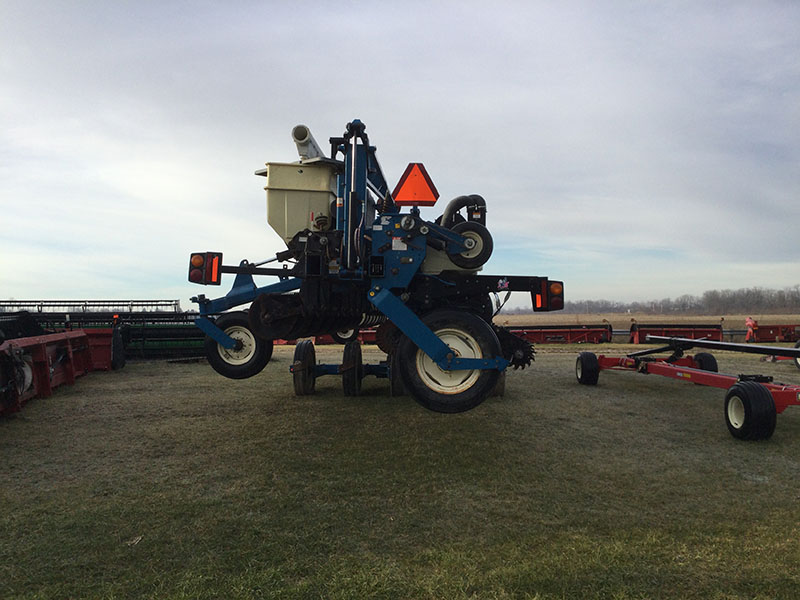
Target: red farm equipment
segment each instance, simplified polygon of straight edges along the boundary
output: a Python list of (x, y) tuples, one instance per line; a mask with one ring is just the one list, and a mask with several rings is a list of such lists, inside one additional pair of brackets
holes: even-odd
[(631, 326), (629, 342), (635, 344), (645, 343), (648, 336), (678, 337), (692, 339), (706, 339), (718, 341), (723, 341), (723, 334), (722, 323), (712, 324), (646, 324), (638, 323), (634, 321)]
[[(800, 368), (800, 348), (782, 348), (683, 338), (669, 338), (661, 336), (650, 336), (647, 341), (668, 343), (661, 347), (635, 352), (622, 357), (614, 357), (585, 352), (580, 353), (576, 362), (576, 376), (579, 383), (585, 385), (597, 385), (601, 370), (627, 371), (665, 376), (683, 381), (727, 390), (724, 403), (724, 411), (727, 427), (733, 437), (743, 440), (757, 440), (768, 439), (774, 432), (777, 414), (781, 413), (790, 405), (800, 405), (800, 386), (774, 382), (772, 377), (760, 375), (731, 375), (719, 373), (716, 358), (710, 353), (702, 352), (692, 355), (684, 355), (685, 351), (695, 347), (757, 354), (786, 356), (794, 359)], [(652, 355), (671, 351), (668, 357), (656, 357)]]
[(596, 325), (576, 325), (572, 326), (550, 325), (528, 326), (516, 328), (511, 328), (511, 333), (531, 343), (606, 343), (612, 340), (613, 331), (610, 323)]
[(124, 354), (119, 330), (112, 328), (100, 328), (47, 333), (27, 313), (3, 316), (0, 329), (0, 415), (6, 415), (20, 410), (27, 401), (35, 397), (49, 397), (55, 388), (63, 384), (73, 384), (76, 379), (92, 371), (120, 368), (124, 365)]

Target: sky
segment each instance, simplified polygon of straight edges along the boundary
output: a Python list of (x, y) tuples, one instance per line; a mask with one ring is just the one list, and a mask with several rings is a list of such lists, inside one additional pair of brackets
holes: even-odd
[(362, 119), (392, 188), (409, 162), (423, 162), (442, 197), (436, 207), (423, 209), (422, 216), (433, 221), (450, 198), (465, 194), (483, 195), (495, 250), (483, 273), (546, 276), (564, 281), (567, 300), (647, 300), (754, 286), (779, 289), (800, 285), (800, 2), (541, 2), (483, 1), (197, 2), (0, 0), (0, 299), (179, 299), (186, 310), (192, 295), (224, 296), (233, 280), (229, 275), (217, 289), (187, 283), (190, 251), (221, 250), (227, 264), (268, 259), (286, 246), (267, 224), (264, 179), (253, 174), (266, 163), (298, 160), (290, 130), (305, 123), (323, 147), (353, 119)]

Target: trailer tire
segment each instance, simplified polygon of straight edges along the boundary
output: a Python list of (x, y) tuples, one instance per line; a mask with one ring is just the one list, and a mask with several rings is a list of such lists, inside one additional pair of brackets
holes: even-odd
[(343, 363), (341, 368), (343, 391), (345, 396), (359, 396), (361, 391), (361, 385), (363, 377), (363, 368), (361, 344), (357, 341), (351, 341), (345, 344), (343, 354)]
[(477, 269), (484, 265), (489, 259), (493, 250), (493, 239), (487, 228), (479, 223), (474, 221), (466, 221), (455, 224), (450, 230), (475, 242), (474, 248), (466, 250), (458, 254), (448, 254), (449, 258), (456, 266), (470, 270)]
[[(479, 405), (490, 395), (498, 380), (499, 372), (495, 369), (481, 369), (444, 371), (431, 359), (407, 336), (403, 336), (399, 345), (397, 359), (406, 389), (418, 403), (432, 411), (444, 413), (455, 413), (467, 411)], [(500, 343), (490, 325), (474, 314), (462, 311), (440, 309), (429, 313), (421, 319), (440, 339), (452, 349), (455, 355), (464, 358), (494, 358), (501, 355)]]
[(693, 356), (698, 369), (710, 372), (718, 372), (718, 364), (716, 358), (710, 353), (701, 352)]
[(741, 440), (763, 440), (772, 437), (776, 424), (776, 411), (773, 397), (769, 390), (758, 382), (752, 381), (740, 381), (732, 386), (728, 391), (725, 397), (724, 412), (727, 426), (732, 436)]
[[(800, 357), (795, 357), (794, 360), (794, 362), (797, 368), (800, 369)], [(794, 347), (796, 348), (800, 348), (800, 341), (798, 341), (795, 345)]]
[(296, 343), (293, 359), (292, 372), (295, 395), (299, 396), (310, 395), (314, 393), (316, 375), (315, 371), (316, 365), (315, 349), (312, 340), (303, 340)]
[(598, 382), (600, 370), (598, 358), (593, 352), (581, 352), (577, 358), (575, 370), (577, 381), (583, 385), (596, 385)]
[(255, 335), (250, 327), (248, 317), (244, 311), (221, 314), (216, 321), (216, 326), (228, 335), (241, 343), (241, 347), (237, 349), (226, 349), (210, 336), (205, 336), (204, 347), (207, 359), (212, 368), (220, 374), (230, 379), (242, 379), (251, 377), (261, 372), (271, 358), (273, 350), (273, 341), (264, 339)]

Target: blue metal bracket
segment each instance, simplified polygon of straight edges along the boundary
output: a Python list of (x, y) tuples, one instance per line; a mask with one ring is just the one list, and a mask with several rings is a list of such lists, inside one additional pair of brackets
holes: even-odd
[(388, 289), (376, 286), (368, 292), (368, 299), (396, 325), (429, 357), (442, 369), (447, 370), (493, 369), (504, 370), (510, 362), (500, 356), (491, 358), (462, 358), (455, 356), (451, 349), (426, 326), (405, 304)]
[(226, 334), (204, 315), (194, 320), (197, 327), (201, 329), (204, 333), (216, 341), (226, 349), (233, 349), (235, 346), (235, 340)]
[(220, 313), (239, 305), (251, 302), (262, 293), (281, 293), (295, 290), (301, 288), (302, 278), (288, 278), (269, 285), (256, 288), (252, 275), (239, 273), (236, 277), (232, 289), (223, 297), (212, 300), (207, 299), (199, 303), (200, 315), (206, 315)]

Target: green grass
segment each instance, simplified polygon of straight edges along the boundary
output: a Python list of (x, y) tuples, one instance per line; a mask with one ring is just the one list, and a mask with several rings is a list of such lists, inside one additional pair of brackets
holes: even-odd
[[(800, 487), (800, 406), (779, 415), (775, 436), (767, 442), (739, 443), (728, 434), (722, 415), (723, 391), (632, 373), (603, 373), (597, 388), (577, 385), (572, 370), (579, 347), (541, 347), (534, 368), (509, 374), (505, 398), (492, 398), (468, 414), (442, 415), (426, 411), (408, 398), (389, 398), (387, 380), (365, 379), (362, 397), (343, 398), (338, 377), (320, 378), (316, 396), (295, 398), (288, 369), (292, 348), (276, 348), (274, 363), (252, 380), (227, 381), (205, 365), (131, 361), (121, 372), (91, 374), (47, 399), (32, 400), (17, 416), (0, 421), (0, 598), (800, 598)], [(765, 364), (752, 356), (717, 353), (721, 371), (771, 374), (789, 383), (800, 383), (800, 373), (791, 363)], [(320, 348), (318, 359), (338, 362), (334, 348)], [(589, 350), (623, 352), (623, 347), (605, 345)]]

